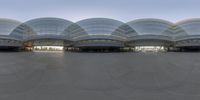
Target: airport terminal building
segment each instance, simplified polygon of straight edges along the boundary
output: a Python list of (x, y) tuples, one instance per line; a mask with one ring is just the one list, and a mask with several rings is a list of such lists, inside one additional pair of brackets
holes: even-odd
[(117, 20), (106, 18), (93, 18), (82, 20), (77, 22), (73, 22), (65, 19), (57, 18), (52, 18), (39, 18), (30, 20), (26, 22), (22, 22), (10, 19), (0, 19), (0, 49), (3, 50), (55, 50), (78, 51), (98, 51), (102, 52), (107, 51), (188, 51), (193, 50), (200, 51), (200, 19), (190, 19), (174, 23), (165, 20), (159, 19), (148, 18), (144, 19), (139, 19), (128, 22), (122, 22)]

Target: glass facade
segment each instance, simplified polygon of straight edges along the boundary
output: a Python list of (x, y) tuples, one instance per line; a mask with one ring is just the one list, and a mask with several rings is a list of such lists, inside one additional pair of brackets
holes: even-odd
[(9, 19), (5, 19), (1, 18), (0, 21), (0, 46), (3, 47), (7, 46), (8, 47), (18, 47), (22, 46), (22, 41), (24, 40), (22, 40), (15, 35), (16, 34), (11, 34), (14, 29), (21, 24), (21, 22), (14, 20)]
[(164, 52), (165, 50), (166, 49), (162, 46), (136, 46), (135, 49), (135, 51), (140, 52), (162, 52), (160, 51)]
[(156, 19), (137, 19), (139, 20), (135, 20), (127, 23), (127, 25), (128, 25), (138, 33), (138, 35), (159, 35), (170, 36), (174, 34), (172, 28), (174, 24), (170, 22), (164, 20)]
[[(30, 20), (26, 22), (21, 22), (9, 19), (0, 19), (0, 46), (10, 46), (23, 47), (23, 44), (30, 44), (36, 46), (38, 41), (45, 41), (51, 39), (50, 43), (44, 42), (42, 44), (50, 44), (54, 43), (53, 46), (60, 46), (61, 43), (63, 47), (64, 46), (69, 46), (73, 47), (82, 46), (110, 46), (121, 47), (132, 46), (130, 47), (139, 46), (152, 46), (152, 42), (154, 46), (173, 46), (177, 47), (184, 46), (200, 46), (199, 39), (200, 41), (200, 19), (192, 19), (186, 20), (176, 23), (174, 23), (160, 19), (154, 19), (150, 18), (134, 20), (126, 23), (117, 20), (106, 18), (92, 18), (83, 20), (76, 22), (72, 22), (64, 19), (56, 18), (38, 18), (36, 19)], [(57, 43), (58, 39), (61, 42)], [(32, 44), (30, 43), (32, 40)], [(41, 44), (37, 46), (41, 46)]]

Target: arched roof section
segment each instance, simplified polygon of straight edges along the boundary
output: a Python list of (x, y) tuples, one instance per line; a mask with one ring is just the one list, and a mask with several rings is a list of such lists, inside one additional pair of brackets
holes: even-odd
[(10, 35), (21, 39), (22, 40), (30, 38), (28, 37), (30, 36), (34, 36), (35, 35), (36, 37), (37, 33), (32, 30), (32, 28), (23, 23), (19, 25), (11, 32), (11, 34)]
[(173, 31), (175, 25), (172, 23), (168, 21), (160, 19), (147, 18), (145, 19), (140, 19), (128, 22), (129, 23), (125, 23), (128, 25), (134, 30), (135, 30), (137, 34), (138, 32), (138, 35), (156, 35), (171, 36), (175, 35), (175, 33)]
[(74, 22), (72, 22), (64, 19), (56, 18), (38, 18), (36, 19), (35, 19), (25, 22), (25, 24), (33, 29), (37, 34), (37, 35), (41, 35), (50, 34), (59, 35), (69, 26)]
[(68, 31), (73, 39), (82, 39), (80, 38), (84, 39), (86, 37), (93, 37), (98, 38), (98, 36), (102, 38), (106, 38), (112, 35), (116, 35), (112, 33), (117, 30), (120, 26), (124, 24), (123, 22), (112, 19), (106, 18), (89, 18), (91, 19), (87, 19), (79, 21), (74, 24), (67, 29), (66, 31)]
[(192, 19), (187, 19), (176, 23), (176, 25), (185, 31), (187, 33), (184, 35), (200, 35), (200, 18), (194, 18)]
[(49, 37), (47, 38), (55, 38), (53, 37), (57, 38), (66, 36), (66, 34), (63, 34), (63, 32), (66, 28), (72, 24), (74, 23), (72, 22), (64, 19), (56, 18), (38, 18), (36, 19), (30, 20), (22, 24), (13, 31), (13, 33), (23, 34), (25, 38), (26, 39), (30, 39), (32, 38), (37, 39), (37, 37), (42, 36), (44, 39), (46, 35), (47, 36)]
[(103, 18), (90, 18), (92, 19), (87, 19), (77, 22), (77, 24), (83, 28), (88, 34), (89, 35), (112, 35), (110, 34), (120, 26), (124, 24), (124, 23), (113, 19)]
[(120, 26), (113, 32), (112, 31), (112, 35), (113, 35), (126, 39), (128, 37), (135, 36), (139, 35), (138, 34), (133, 28), (126, 24), (124, 24)]
[(18, 38), (12, 35), (11, 34), (11, 33), (17, 26), (21, 24), (21, 22), (14, 20), (10, 19), (0, 18), (0, 34), (1, 38), (7, 38), (14, 39), (18, 39)]
[(80, 38), (84, 36), (88, 36), (87, 32), (80, 26), (76, 23), (71, 24), (68, 28), (67, 28), (64, 30), (62, 34), (68, 34), (68, 36), (67, 37), (72, 40), (77, 39), (75, 38)]

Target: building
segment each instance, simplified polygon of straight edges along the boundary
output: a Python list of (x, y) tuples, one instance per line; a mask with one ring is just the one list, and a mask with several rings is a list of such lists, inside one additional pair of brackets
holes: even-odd
[(13, 33), (12, 34), (12, 30), (14, 30), (17, 26), (21, 24), (21, 22), (15, 20), (7, 19), (2, 19), (1, 17), (0, 22), (0, 48), (1, 50), (14, 49), (14, 50), (19, 48), (23, 46), (22, 44), (23, 40), (20, 35)]
[(173, 50), (177, 51), (200, 50), (200, 19), (190, 19), (174, 23), (165, 20), (159, 19), (148, 18), (144, 19), (139, 19), (135, 20), (125, 23), (117, 20), (106, 18), (92, 18), (83, 20), (76, 22), (72, 22), (64, 19), (56, 18), (52, 18), (39, 18), (30, 20), (26, 22), (21, 22), (9, 19), (0, 19), (0, 49), (6, 49), (23, 50), (21, 49), (30, 50), (62, 50), (85, 51), (168, 51)]
[(87, 50), (96, 51), (104, 51), (109, 50), (114, 51), (117, 49), (123, 48), (125, 46), (124, 43), (126, 39), (126, 37), (125, 35), (121, 35), (121, 31), (119, 28), (120, 26), (124, 24), (125, 23), (116, 20), (104, 18), (90, 18), (92, 19), (88, 19), (82, 20), (73, 24), (73, 25), (67, 28), (64, 33), (69, 35), (70, 40), (74, 41), (73, 43), (73, 47), (76, 48), (78, 48), (79, 51), (89, 51)]

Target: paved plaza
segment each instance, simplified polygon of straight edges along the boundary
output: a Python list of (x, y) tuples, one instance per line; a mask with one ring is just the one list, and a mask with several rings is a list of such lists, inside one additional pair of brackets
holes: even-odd
[(200, 53), (177, 53), (173, 52), (163, 53), (81, 53), (59, 52), (0, 52), (0, 100), (200, 100)]

